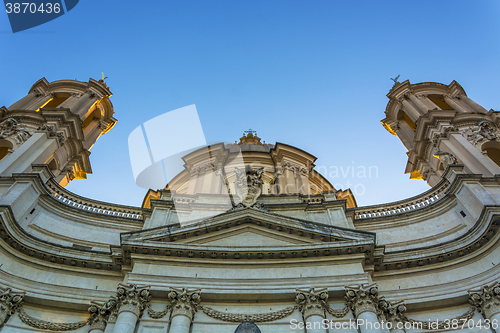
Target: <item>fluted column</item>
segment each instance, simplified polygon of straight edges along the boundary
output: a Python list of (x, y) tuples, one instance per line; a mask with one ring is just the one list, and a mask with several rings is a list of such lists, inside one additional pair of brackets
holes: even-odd
[(365, 285), (360, 285), (356, 287), (346, 287), (346, 297), (347, 303), (357, 318), (358, 326), (360, 329), (361, 333), (382, 333), (381, 324), (379, 323), (377, 314), (379, 311), (378, 305), (379, 301), (378, 294), (378, 289), (376, 284), (369, 284)]
[(12, 292), (10, 288), (4, 289), (0, 287), (0, 327), (10, 318), (21, 304), (23, 300), (24, 293), (18, 293)]
[(184, 288), (180, 289), (172, 288), (168, 295), (170, 301), (172, 306), (171, 313), (171, 321), (169, 333), (189, 333), (190, 329), (191, 323), (198, 308), (198, 306), (201, 300), (200, 290), (189, 290)]
[(114, 328), (114, 333), (134, 333), (136, 325), (139, 318), (146, 305), (150, 300), (149, 287), (139, 287), (135, 285), (126, 285), (120, 284), (117, 291), (118, 301), (118, 316)]
[(478, 289), (469, 291), (469, 303), (475, 307), (479, 313), (481, 313), (484, 317), (492, 322), (495, 320), (497, 324), (500, 324), (500, 286), (498, 282), (494, 282), (493, 284), (484, 286)]
[(296, 302), (298, 305), (299, 310), (303, 316), (304, 325), (307, 329), (307, 333), (325, 333), (327, 332), (322, 323), (325, 318), (325, 306), (328, 300), (328, 293), (326, 288), (318, 289), (311, 288), (306, 290), (297, 289), (296, 294)]

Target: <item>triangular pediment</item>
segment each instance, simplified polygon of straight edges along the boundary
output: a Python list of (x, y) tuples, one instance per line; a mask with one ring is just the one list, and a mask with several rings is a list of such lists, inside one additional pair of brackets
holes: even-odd
[(372, 233), (333, 226), (294, 218), (250, 208), (247, 208), (229, 212), (185, 225), (176, 224), (142, 231), (122, 234), (122, 241), (135, 243), (140, 242), (165, 242), (169, 243), (218, 246), (284, 246), (300, 244), (312, 244), (338, 242), (374, 241), (375, 235)]

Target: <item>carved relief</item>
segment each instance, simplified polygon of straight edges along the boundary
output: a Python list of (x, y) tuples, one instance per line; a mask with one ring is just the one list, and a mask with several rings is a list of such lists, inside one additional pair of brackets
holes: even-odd
[(261, 178), (264, 171), (263, 166), (257, 169), (253, 169), (251, 165), (246, 165), (244, 170), (240, 170), (239, 168), (235, 168), (236, 178), (235, 185), (236, 193), (240, 199), (242, 204), (246, 207), (251, 207), (256, 203), (257, 199), (261, 194), (262, 190), (261, 186), (263, 182)]
[(347, 306), (352, 310), (357, 318), (360, 314), (367, 311), (375, 313), (380, 313), (379, 305), (378, 288), (376, 284), (370, 284), (368, 285), (360, 285), (356, 287), (346, 287), (346, 296)]
[(310, 288), (309, 290), (303, 290), (297, 289), (296, 297), (295, 300), (298, 306), (299, 311), (303, 314), (304, 321), (311, 316), (319, 316), (325, 318), (325, 309), (327, 306), (328, 297), (328, 293), (326, 288), (318, 289)]
[(9, 138), (13, 138), (17, 144), (21, 144), (28, 140), (31, 136), (33, 134), (22, 124), (15, 117), (9, 117), (0, 123), (0, 138), (4, 139)]
[(483, 119), (483, 120), (478, 121), (477, 126), (468, 127), (460, 131), (463, 137), (465, 137), (471, 144), (475, 146), (479, 143), (485, 140), (489, 140), (490, 141), (500, 139), (500, 129), (493, 123)]
[(118, 301), (115, 297), (111, 297), (108, 301), (104, 303), (92, 302), (88, 310), (90, 314), (89, 323), (91, 329), (100, 329), (104, 330), (111, 316), (116, 316), (116, 312), (118, 303)]
[(453, 164), (458, 164), (458, 160), (454, 154), (446, 152), (444, 152), (438, 149), (436, 149), (433, 156), (434, 156), (440, 160), (443, 164), (443, 167), (446, 169), (447, 166)]
[(168, 293), (168, 297), (171, 303), (172, 307), (172, 318), (178, 315), (183, 315), (187, 317), (192, 320), (194, 316), (198, 309), (201, 298), (200, 291), (199, 289), (191, 290), (184, 288), (181, 289), (171, 288), (171, 291)]
[(38, 128), (39, 131), (46, 132), (49, 138), (55, 138), (60, 146), (64, 145), (64, 144), (66, 140), (64, 133), (60, 131), (56, 133), (55, 126), (53, 125), (49, 125), (45, 124)]
[(18, 293), (12, 292), (10, 288), (4, 289), (0, 287), (0, 327), (5, 323), (10, 316), (14, 314), (17, 309), (21, 306), (23, 299), (25, 293)]
[(131, 285), (119, 284), (117, 291), (117, 299), (119, 308), (118, 313), (127, 311), (136, 314), (138, 318), (149, 302), (151, 298), (148, 286), (140, 287), (136, 285)]
[(490, 318), (493, 315), (500, 312), (500, 285), (496, 282), (492, 284), (484, 286), (479, 289), (469, 291), (469, 303), (477, 309), (479, 313), (484, 314), (486, 318)]

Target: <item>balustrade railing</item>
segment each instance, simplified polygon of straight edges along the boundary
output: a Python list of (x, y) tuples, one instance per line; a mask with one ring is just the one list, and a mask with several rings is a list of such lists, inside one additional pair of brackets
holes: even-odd
[(137, 219), (142, 219), (142, 211), (140, 208), (136, 207), (107, 203), (82, 197), (64, 189), (58, 184), (52, 180), (49, 180), (46, 184), (49, 191), (52, 196), (63, 204), (89, 212), (110, 216)]
[(359, 207), (354, 209), (356, 219), (364, 219), (369, 218), (389, 216), (408, 212), (423, 208), (432, 205), (441, 199), (446, 193), (450, 185), (449, 181), (444, 178), (441, 182), (431, 189), (421, 194), (411, 198), (386, 204), (375, 205), (371, 206)]

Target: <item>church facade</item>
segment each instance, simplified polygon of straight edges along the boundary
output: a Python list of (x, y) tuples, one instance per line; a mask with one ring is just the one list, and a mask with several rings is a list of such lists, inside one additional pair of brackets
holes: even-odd
[(398, 137), (409, 152), (406, 173), (431, 185), (429, 190), (417, 196), (396, 202), (358, 208), (352, 191), (336, 189), (314, 167), (316, 156), (284, 143), (266, 144), (252, 131), (233, 144), (213, 144), (184, 155), (184, 169), (162, 189), (148, 191), (141, 206), (125, 206), (84, 198), (63, 188), (71, 181), (92, 172), (88, 151), (101, 135), (108, 133), (116, 122), (109, 89), (103, 81), (39, 80), (19, 102), (0, 109), (0, 333), (63, 331), (105, 333), (306, 333), (359, 332), (363, 333), (442, 332), (499, 332), (500, 310), (500, 112), (487, 110), (469, 98), (459, 84), (397, 82), (387, 95), (389, 101), (382, 124), (390, 133)]

